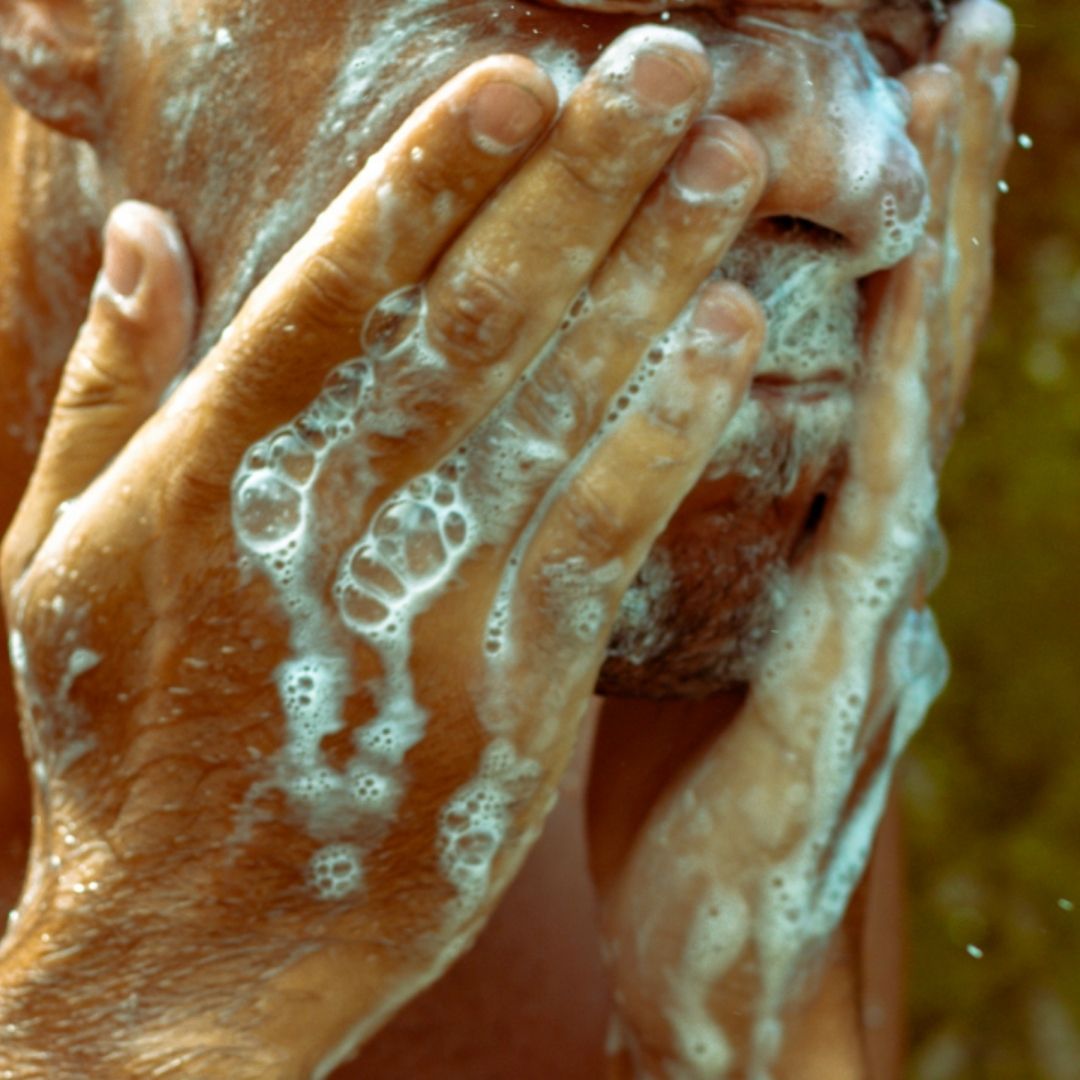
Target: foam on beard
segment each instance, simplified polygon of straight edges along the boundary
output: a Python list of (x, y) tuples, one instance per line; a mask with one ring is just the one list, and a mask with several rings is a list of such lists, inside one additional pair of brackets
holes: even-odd
[(761, 234), (743, 237), (720, 267), (723, 276), (743, 283), (763, 306), (768, 334), (755, 375), (805, 382), (826, 374), (844, 377), (821, 399), (812, 403), (750, 392), (729, 425), (702, 480), (708, 484), (734, 478), (740, 494), (721, 509), (702, 512), (700, 524), (665, 538), (654, 548), (621, 604), (600, 685), (603, 692), (660, 695), (709, 692), (750, 678), (755, 657), (787, 598), (787, 555), (819, 483), (825, 487), (850, 433), (853, 400), (849, 386), (859, 372), (860, 295), (843, 251)]
[[(704, 515), (698, 529), (662, 536), (621, 604), (598, 687), (600, 692), (662, 697), (708, 694), (751, 679), (757, 655), (784, 607), (788, 591), (788, 560), (816, 494), (830, 494), (841, 468), (853, 418), (852, 388), (861, 371), (859, 275), (898, 263), (913, 251), (924, 230), (929, 206), (925, 195), (901, 209), (896, 191), (883, 190), (871, 242), (860, 250), (814, 225), (792, 219), (765, 221), (743, 235), (719, 267), (717, 276), (740, 282), (756, 297), (765, 314), (767, 337), (754, 375), (758, 382), (729, 424), (703, 477), (706, 484), (734, 477), (742, 495), (722, 511)], [(889, 131), (903, 121), (894, 96), (875, 90), (881, 131), (848, 130), (842, 143), (850, 159), (844, 173), (865, 180), (886, 159)], [(770, 393), (764, 384), (824, 381), (818, 401), (793, 400), (789, 392)]]

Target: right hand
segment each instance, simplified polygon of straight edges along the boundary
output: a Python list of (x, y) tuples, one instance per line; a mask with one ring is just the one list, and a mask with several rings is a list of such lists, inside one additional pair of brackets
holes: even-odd
[[(656, 537), (697, 478), (745, 390), (764, 333), (759, 308), (737, 285), (704, 283), (746, 221), (765, 182), (764, 152), (742, 127), (719, 117), (693, 124), (709, 92), (709, 66), (691, 38), (657, 29), (616, 42), (576, 91), (547, 137), (519, 164), (556, 109), (552, 84), (530, 61), (504, 56), (471, 66), (419, 109), (253, 294), (231, 329), (156, 413), (157, 397), (181, 363), (191, 327), (172, 324), (162, 298), (183, 291), (183, 263), (167, 255), (163, 216), (141, 207), (144, 280), (126, 302), (101, 289), (69, 362), (35, 473), (3, 549), (3, 587), (40, 810), (29, 885), (0, 961), (0, 1025), (18, 1062), (50, 1047), (49, 1076), (148, 1075), (303, 1076), (373, 1030), (467, 946), (538, 831), (572, 749), (620, 600)], [(361, 325), (372, 355), (352, 361)]]
[(863, 1013), (857, 924), (863, 915), (851, 898), (864, 872), (896, 762), (944, 682), (948, 663), (925, 599), (944, 568), (935, 511), (938, 474), (959, 421), (991, 284), (994, 215), (1005, 158), (1012, 143), (1011, 115), (1019, 73), (1010, 57), (1013, 17), (997, 0), (968, 0), (956, 5), (930, 59), (904, 76), (912, 104), (910, 132), (930, 177), (931, 214), (916, 253), (871, 281), (866, 289), (867, 362), (858, 389), (849, 459), (838, 491), (793, 567), (790, 594), (745, 696), (692, 702), (606, 702), (594, 752), (590, 785), (590, 838), (623, 1051), (612, 1060), (612, 1076), (866, 1076), (864, 1049), (875, 1036)]

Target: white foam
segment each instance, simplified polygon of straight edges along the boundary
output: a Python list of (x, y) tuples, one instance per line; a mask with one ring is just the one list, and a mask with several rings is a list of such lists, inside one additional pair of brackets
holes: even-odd
[(356, 892), (362, 883), (363, 874), (359, 853), (355, 846), (343, 843), (325, 845), (312, 856), (310, 864), (310, 877), (313, 887), (320, 898), (329, 901), (342, 899)]
[(445, 875), (458, 891), (458, 900), (453, 909), (457, 918), (465, 918), (482, 903), (490, 887), (493, 864), (505, 840), (512, 821), (511, 808), (524, 792), (532, 788), (540, 770), (534, 762), (520, 758), (513, 745), (506, 739), (496, 738), (484, 750), (476, 777), (458, 789), (446, 804), (440, 814), (438, 844), (440, 864)]

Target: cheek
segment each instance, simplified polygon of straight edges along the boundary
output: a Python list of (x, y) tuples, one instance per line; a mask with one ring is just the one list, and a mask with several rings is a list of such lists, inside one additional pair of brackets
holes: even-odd
[(685, 501), (655, 546), (620, 608), (598, 685), (600, 694), (662, 698), (705, 696), (732, 689), (753, 677), (757, 656), (768, 639), (787, 598), (790, 566), (801, 557), (838, 485), (843, 469), (844, 450), (837, 447), (827, 459), (805, 464), (790, 491), (784, 497), (769, 497), (758, 479), (732, 475), (721, 481), (703, 481)]

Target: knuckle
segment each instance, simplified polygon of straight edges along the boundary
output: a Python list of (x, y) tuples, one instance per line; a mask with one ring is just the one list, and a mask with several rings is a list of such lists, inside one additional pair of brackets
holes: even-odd
[(407, 182), (419, 199), (420, 204), (426, 207), (442, 207), (448, 202), (456, 202), (458, 191), (467, 181), (467, 173), (463, 175), (460, 163), (447, 160), (436, 153), (425, 153), (416, 158), (410, 158)]
[(96, 348), (91, 347), (74, 354), (66, 365), (54, 406), (57, 411), (75, 411), (99, 408), (127, 402), (137, 394), (138, 388), (128, 372), (123, 371), (120, 364), (110, 365)]
[(702, 403), (696, 400), (690, 389), (682, 393), (656, 393), (648, 404), (646, 412), (647, 429), (642, 434), (647, 439), (655, 456), (654, 467), (681, 465), (692, 457), (698, 441), (694, 435), (700, 436), (702, 416)]
[(491, 363), (499, 359), (508, 351), (524, 320), (524, 308), (521, 302), (494, 274), (476, 265), (469, 265), (454, 273), (431, 300), (427, 320), (427, 330), (430, 341), (449, 358), (473, 365)]
[(603, 403), (598, 392), (590, 392), (590, 387), (565, 365), (560, 364), (553, 367), (546, 366), (535, 372), (521, 388), (516, 405), (515, 415), (518, 427), (540, 440), (560, 444), (578, 441), (574, 435), (591, 430), (598, 419)]
[(619, 245), (618, 256), (621, 271), (627, 278), (657, 288), (666, 287), (670, 289), (676, 284), (666, 264), (671, 261), (662, 247), (661, 233), (662, 223), (656, 221), (657, 229), (632, 227), (626, 232)]
[(183, 464), (173, 470), (160, 492), (160, 517), (172, 520), (187, 532), (195, 523), (228, 515), (231, 502), (231, 486), (228, 476), (207, 459), (207, 450), (197, 450), (180, 456)]
[(572, 530), (572, 540), (577, 554), (583, 556), (594, 566), (620, 554), (635, 530), (634, 517), (625, 498), (617, 498), (609, 483), (600, 482), (587, 473), (578, 477), (566, 494), (566, 516)]
[(314, 254), (308, 259), (304, 269), (303, 294), (305, 299), (303, 316), (305, 321), (318, 325), (336, 326), (347, 320), (359, 320), (361, 303), (359, 282), (361, 275), (353, 266), (351, 257), (342, 252), (323, 250)]
[(620, 201), (631, 187), (631, 170), (624, 160), (625, 150), (602, 154), (596, 146), (564, 146), (552, 148), (552, 160), (559, 172), (561, 182), (557, 189), (561, 191), (567, 186), (571, 188), (566, 202), (572, 206), (571, 200), (583, 197), (594, 202), (609, 204)]

